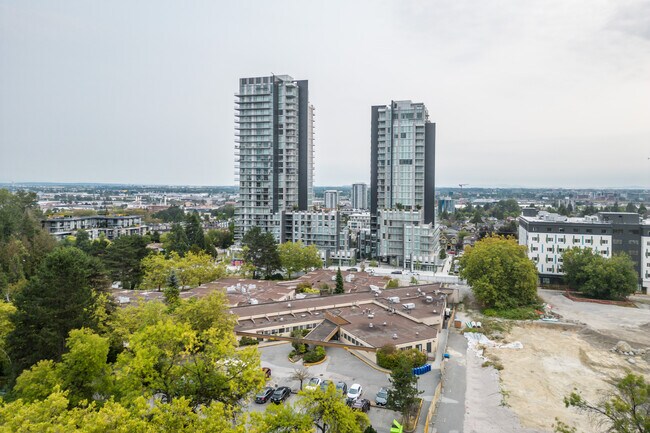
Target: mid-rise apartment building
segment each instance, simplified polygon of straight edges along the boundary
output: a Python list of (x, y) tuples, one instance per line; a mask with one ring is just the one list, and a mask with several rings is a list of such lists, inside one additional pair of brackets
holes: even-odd
[(353, 209), (358, 210), (364, 210), (368, 209), (368, 188), (367, 184), (363, 183), (356, 183), (352, 185), (351, 194), (351, 205)]
[(639, 277), (639, 289), (647, 293), (650, 283), (650, 220), (643, 221), (639, 214), (622, 212), (600, 212), (596, 215), (577, 218), (573, 218), (534, 209), (523, 209), (523, 215), (519, 217), (519, 243), (526, 246), (529, 256), (535, 263), (542, 283), (560, 283), (563, 277), (562, 254), (572, 247), (590, 248), (607, 259), (618, 253), (625, 253), (631, 258)]
[(281, 235), (282, 211), (307, 210), (311, 205), (313, 197), (313, 128), (314, 108), (309, 102), (308, 80), (295, 80), (287, 75), (272, 75), (263, 77), (240, 78), (239, 91), (236, 95), (236, 177), (239, 184), (239, 197), (236, 209), (236, 235), (239, 239), (248, 229), (257, 226), (274, 234), (279, 241)]
[(91, 240), (97, 239), (102, 235), (110, 240), (127, 235), (145, 235), (148, 231), (148, 226), (142, 224), (142, 218), (139, 216), (98, 216), (76, 217), (68, 217), (50, 218), (41, 220), (42, 228), (58, 240), (61, 240), (68, 236), (75, 235), (76, 231), (83, 230), (87, 232)]

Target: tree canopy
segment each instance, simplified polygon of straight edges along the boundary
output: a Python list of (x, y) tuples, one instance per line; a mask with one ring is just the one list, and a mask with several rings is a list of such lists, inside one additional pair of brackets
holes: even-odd
[(514, 239), (495, 236), (490, 236), (479, 241), (472, 247), (467, 247), (464, 254), (460, 259), (460, 276), (467, 281), (478, 301), (485, 306), (500, 309), (506, 309), (534, 305), (537, 301), (537, 272), (533, 263), (527, 256), (526, 246), (519, 246)]
[(281, 266), (287, 274), (287, 278), (291, 279), (291, 276), (297, 272), (303, 272), (311, 269), (312, 268), (319, 268), (323, 265), (316, 245), (311, 245), (307, 246), (303, 245), (301, 241), (296, 242), (287, 242), (283, 243), (278, 246), (278, 252)]
[(16, 297), (15, 301), (16, 313), (12, 317), (13, 329), (9, 334), (7, 340), (13, 367), (17, 373), (43, 359), (60, 360), (65, 348), (65, 341), (71, 330), (86, 327), (96, 330), (99, 324), (99, 312), (103, 307), (99, 293), (107, 284), (101, 265), (97, 259), (91, 257), (74, 247), (57, 248), (46, 257), (36, 274)]
[(258, 227), (253, 227), (245, 233), (242, 239), (242, 244), (244, 247), (244, 260), (254, 267), (254, 278), (259, 270), (266, 278), (270, 278), (275, 271), (281, 268), (281, 264), (277, 244), (271, 232), (264, 232)]
[(575, 247), (563, 252), (563, 270), (565, 274), (565, 281), (573, 288), (591, 297), (602, 299), (623, 299), (635, 292), (638, 286), (638, 277), (631, 259), (623, 253), (617, 254), (610, 258), (605, 258), (590, 248), (581, 248)]

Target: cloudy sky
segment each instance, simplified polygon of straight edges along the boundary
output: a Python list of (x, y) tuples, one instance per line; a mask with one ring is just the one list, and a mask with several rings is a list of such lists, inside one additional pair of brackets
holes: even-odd
[(650, 0), (569, 0), (247, 1), (0, 1), (0, 182), (31, 181), (218, 185), (234, 184), (234, 103), (239, 77), (281, 74), (309, 80), (311, 101), (316, 106), (316, 185), (341, 185), (370, 179), (370, 106), (402, 98), (425, 103), (437, 128), (436, 185), (590, 187), (650, 186)]

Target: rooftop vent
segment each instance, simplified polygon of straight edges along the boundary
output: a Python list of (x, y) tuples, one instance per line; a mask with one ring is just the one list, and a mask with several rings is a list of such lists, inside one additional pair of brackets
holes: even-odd
[(397, 334), (393, 334), (392, 337), (392, 339), (396, 340), (397, 338), (398, 340), (398, 336)]
[(373, 328), (374, 327), (373, 323), (369, 323), (369, 328)]
[(369, 319), (373, 319), (374, 317), (374, 313), (369, 313), (368, 316)]
[(387, 326), (387, 322), (383, 322), (383, 326)]
[(289, 304), (288, 302), (287, 307), (287, 308), (291, 308), (292, 307), (290, 302)]

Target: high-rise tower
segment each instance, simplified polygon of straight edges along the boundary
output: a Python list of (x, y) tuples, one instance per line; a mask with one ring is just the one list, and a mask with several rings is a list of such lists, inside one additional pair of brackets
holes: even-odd
[(371, 195), (370, 200), (371, 214), (376, 215), (378, 210), (387, 209), (423, 210), (423, 223), (434, 223), (435, 216), (435, 124), (429, 121), (428, 112), (423, 103), (414, 103), (410, 101), (393, 101), (388, 106), (373, 106), (371, 116)]
[(286, 75), (272, 75), (264, 77), (240, 78), (236, 104), (236, 179), (239, 184), (239, 198), (236, 210), (236, 235), (238, 239), (250, 228), (256, 226), (273, 233), (280, 241), (281, 225), (281, 212), (289, 210), (307, 210), (311, 205), (313, 197), (313, 126), (314, 108), (309, 104), (308, 80), (296, 80)]

